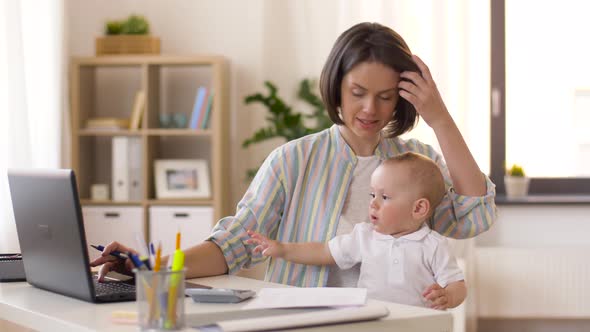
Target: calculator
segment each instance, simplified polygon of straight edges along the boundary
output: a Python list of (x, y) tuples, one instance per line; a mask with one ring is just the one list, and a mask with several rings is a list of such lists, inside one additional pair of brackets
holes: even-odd
[(197, 288), (193, 288), (191, 289), (186, 289), (184, 294), (191, 296), (194, 302), (203, 303), (238, 303), (250, 298), (255, 295), (255, 291), (249, 290), (238, 289), (216, 288), (207, 289)]

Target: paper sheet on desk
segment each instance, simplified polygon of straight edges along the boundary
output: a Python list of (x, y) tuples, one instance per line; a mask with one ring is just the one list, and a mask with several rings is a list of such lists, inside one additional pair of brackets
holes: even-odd
[(251, 300), (243, 309), (278, 308), (313, 307), (358, 306), (366, 304), (367, 290), (363, 288), (318, 287), (317, 287), (312, 288), (264, 288), (257, 292), (256, 297)]

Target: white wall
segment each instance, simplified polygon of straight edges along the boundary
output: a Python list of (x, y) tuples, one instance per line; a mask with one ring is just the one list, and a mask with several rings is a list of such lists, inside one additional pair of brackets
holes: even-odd
[(514, 331), (547, 332), (552, 331), (575, 332), (588, 331), (590, 327), (588, 300), (590, 296), (590, 288), (585, 286), (590, 270), (590, 263), (586, 253), (590, 251), (590, 205), (500, 205), (498, 221), (490, 230), (476, 238), (477, 282), (475, 286), (478, 305), (477, 311), (481, 318), (478, 324), (478, 331)]

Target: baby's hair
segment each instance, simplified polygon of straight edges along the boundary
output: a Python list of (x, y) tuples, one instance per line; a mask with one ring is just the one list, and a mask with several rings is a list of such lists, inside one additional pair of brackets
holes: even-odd
[(386, 165), (403, 164), (409, 166), (409, 170), (411, 178), (412, 186), (415, 186), (420, 196), (426, 198), (431, 205), (428, 217), (431, 217), (435, 209), (441, 202), (446, 192), (444, 180), (440, 169), (433, 160), (425, 156), (411, 152), (406, 152), (385, 160), (381, 165)]

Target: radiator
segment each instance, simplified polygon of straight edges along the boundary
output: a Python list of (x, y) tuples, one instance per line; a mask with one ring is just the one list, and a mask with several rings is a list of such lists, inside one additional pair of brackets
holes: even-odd
[(590, 248), (545, 248), (541, 249), (523, 248), (480, 248), (476, 248), (476, 255), (475, 259), (476, 269), (477, 309), (479, 318), (590, 318)]

